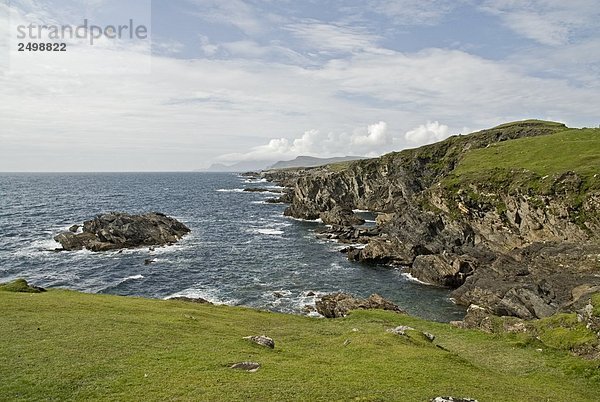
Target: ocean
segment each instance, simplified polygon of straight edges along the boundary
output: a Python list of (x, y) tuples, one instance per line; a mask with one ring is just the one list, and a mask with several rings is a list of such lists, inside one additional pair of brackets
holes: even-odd
[[(160, 298), (178, 296), (201, 297), (216, 303), (245, 306), (282, 312), (304, 314), (306, 305), (314, 305), (315, 297), (327, 293), (341, 291), (364, 297), (377, 293), (395, 302), (409, 313), (424, 318), (443, 322), (462, 318), (465, 310), (450, 300), (448, 291), (419, 283), (397, 269), (350, 262), (339, 251), (344, 245), (316, 239), (314, 233), (321, 223), (295, 220), (283, 216), (284, 205), (264, 203), (265, 199), (278, 194), (243, 192), (246, 187), (270, 187), (271, 183), (251, 180), (229, 173), (1, 173), (0, 178), (0, 283), (23, 277), (37, 286), (66, 288), (85, 292)], [(53, 236), (98, 214), (111, 211), (137, 213), (157, 211), (176, 218), (186, 224), (193, 231), (176, 245), (150, 250), (146, 248), (119, 252), (94, 253), (88, 251), (54, 252), (60, 245), (53, 240)], [(146, 266), (145, 259), (153, 259), (153, 263)]]

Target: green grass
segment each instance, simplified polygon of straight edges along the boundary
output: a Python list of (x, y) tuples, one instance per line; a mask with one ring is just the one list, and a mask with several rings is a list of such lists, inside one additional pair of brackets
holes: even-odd
[(585, 323), (579, 322), (575, 313), (568, 314), (560, 314), (537, 321), (533, 322), (533, 326), (539, 339), (545, 344), (556, 349), (571, 350), (581, 346), (598, 344), (598, 337), (592, 331), (586, 328)]
[[(83, 294), (69, 291), (52, 290), (39, 294), (0, 292), (0, 400), (85, 400), (304, 401), (379, 401), (423, 401), (442, 395), (477, 398), (481, 401), (593, 401), (600, 395), (600, 370), (597, 362), (588, 362), (544, 346), (542, 352), (536, 351), (540, 344), (512, 335), (489, 335), (383, 311), (359, 311), (343, 319), (325, 320), (221, 306), (199, 305), (191, 303)], [(385, 331), (398, 325), (405, 325), (437, 335), (434, 343), (425, 342), (416, 332), (402, 338)], [(275, 339), (276, 348), (271, 350), (249, 343), (242, 336), (265, 334)], [(233, 371), (227, 365), (242, 361), (258, 361), (263, 367), (256, 373)]]
[(30, 286), (28, 284), (25, 279), (17, 279), (17, 280), (4, 284), (0, 284), (0, 291), (8, 292), (27, 293), (40, 293), (43, 291), (42, 289)]
[(478, 149), (467, 152), (453, 173), (457, 175), (496, 169), (526, 169), (543, 176), (563, 173), (567, 171), (574, 171), (583, 176), (592, 176), (600, 173), (600, 129), (571, 129), (550, 135), (537, 137), (524, 138), (493, 144), (486, 148)]

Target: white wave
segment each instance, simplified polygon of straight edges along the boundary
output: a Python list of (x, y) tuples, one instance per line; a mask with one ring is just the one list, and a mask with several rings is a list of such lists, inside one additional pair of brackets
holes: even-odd
[(190, 288), (175, 293), (168, 296), (163, 299), (166, 300), (176, 297), (201, 298), (210, 302), (214, 304), (221, 305), (228, 305), (233, 306), (239, 304), (239, 300), (231, 298), (229, 299), (225, 299), (221, 298), (219, 294), (219, 290), (215, 288), (209, 289), (200, 289)]
[(246, 183), (264, 183), (268, 182), (268, 180), (264, 178), (256, 180), (251, 179), (247, 179), (243, 181)]
[(240, 192), (238, 193), (244, 192), (244, 189), (239, 189), (239, 188), (237, 189), (218, 189), (215, 191), (220, 192)]
[(340, 252), (342, 250), (351, 247), (361, 250), (365, 248), (368, 245), (361, 243), (350, 243), (352, 244), (344, 243), (340, 243), (336, 241), (335, 241), (337, 245), (331, 248), (332, 251)]
[(401, 275), (410, 281), (413, 282), (426, 285), (431, 285), (431, 284), (420, 280), (411, 275), (410, 273), (405, 272), (401, 274)]
[(137, 280), (144, 279), (144, 276), (140, 274), (136, 275), (135, 275), (124, 278), (121, 283), (132, 280)]
[(369, 210), (357, 209), (353, 209), (353, 212), (356, 213), (371, 213), (373, 212)]
[(323, 222), (321, 218), (318, 218), (314, 220), (311, 220), (299, 218), (287, 216), (285, 216), (285, 218), (297, 221), (303, 222), (320, 223), (322, 224)]
[(249, 230), (251, 233), (267, 235), (282, 235), (284, 232), (282, 230), (271, 228), (257, 228), (255, 229), (251, 229)]

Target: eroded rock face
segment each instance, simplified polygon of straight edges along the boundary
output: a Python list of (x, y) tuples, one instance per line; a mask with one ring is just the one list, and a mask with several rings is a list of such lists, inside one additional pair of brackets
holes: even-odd
[(191, 230), (182, 223), (161, 213), (156, 212), (138, 215), (115, 212), (100, 215), (91, 220), (84, 222), (82, 233), (64, 232), (57, 235), (54, 239), (61, 244), (62, 248), (68, 251), (87, 249), (96, 252), (127, 248), (132, 248), (148, 246), (162, 246), (176, 243)]
[[(486, 147), (499, 141), (545, 135), (564, 130), (565, 126), (540, 122), (518, 122), (466, 136), (459, 136), (414, 150), (408, 150), (354, 163), (346, 169), (336, 171), (325, 168), (267, 172), (263, 177), (287, 187), (287, 215), (307, 219), (321, 218), (333, 226), (318, 237), (361, 245), (343, 249), (350, 261), (397, 266), (423, 282), (455, 289), (453, 296), (458, 303), (467, 306), (474, 304), (481, 305), (495, 315), (505, 315), (528, 319), (545, 317), (559, 311), (577, 311), (581, 297), (577, 289), (597, 289), (600, 285), (600, 213), (600, 193), (596, 187), (586, 190), (583, 179), (571, 171), (544, 177), (522, 169), (507, 171), (492, 180), (462, 183), (453, 187), (446, 180), (467, 150)], [(377, 228), (359, 233), (346, 213), (354, 209), (377, 211)]]
[(333, 293), (335, 294), (325, 295), (321, 299), (316, 301), (317, 312), (327, 318), (334, 318), (343, 317), (353, 310), (377, 309), (393, 311), (404, 313), (400, 307), (376, 294), (371, 295), (369, 298), (365, 299), (356, 298), (351, 295), (344, 293)]
[(329, 225), (344, 226), (342, 227), (356, 226), (361, 225), (365, 223), (364, 219), (357, 216), (351, 209), (337, 206), (330, 210), (325, 212), (320, 213), (320, 218), (324, 224)]

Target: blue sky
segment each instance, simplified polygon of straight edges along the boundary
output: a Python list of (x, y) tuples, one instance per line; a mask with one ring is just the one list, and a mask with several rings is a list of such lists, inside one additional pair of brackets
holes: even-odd
[(46, 170), (50, 171), (191, 170), (217, 163), (290, 159), (298, 155), (335, 156), (351, 154), (372, 156), (436, 141), (456, 133), (464, 133), (512, 120), (536, 118), (562, 121), (572, 126), (598, 126), (600, 122), (600, 13), (595, 0), (456, 0), (374, 0), (352, 1), (224, 0), (121, 1), (111, 0), (4, 1), (0, 13), (10, 17), (9, 36), (14, 36), (14, 24), (30, 22), (80, 24), (85, 17), (97, 24), (118, 24), (131, 18), (151, 26), (153, 44), (147, 43), (121, 43), (105, 41), (91, 47), (74, 42), (65, 55), (17, 54), (11, 41), (0, 55), (11, 55), (10, 69), (0, 67), (0, 171)]

